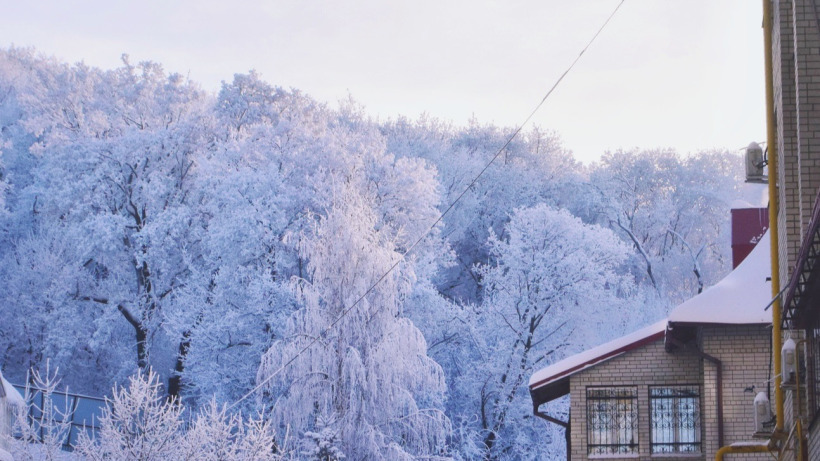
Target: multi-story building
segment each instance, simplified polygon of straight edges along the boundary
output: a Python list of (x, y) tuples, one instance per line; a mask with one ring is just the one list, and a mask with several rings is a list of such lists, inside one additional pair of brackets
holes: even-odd
[[(817, 197), (820, 184), (820, 5), (814, 0), (773, 1), (772, 14), (772, 48), (773, 88), (778, 167), (776, 176), (778, 201), (777, 218), (779, 245), (779, 277), (784, 282), (782, 326), (799, 338), (794, 345), (794, 366), (785, 363), (783, 373), (784, 386), (783, 431), (786, 459), (820, 460), (820, 266), (816, 265), (820, 242), (820, 202)], [(787, 351), (783, 357), (789, 360)]]

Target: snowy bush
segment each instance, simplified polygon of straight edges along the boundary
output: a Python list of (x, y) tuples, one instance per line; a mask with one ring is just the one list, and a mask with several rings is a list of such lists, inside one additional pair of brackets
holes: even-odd
[(76, 450), (92, 460), (134, 460), (173, 459), (181, 446), (182, 434), (182, 406), (166, 400), (160, 396), (157, 375), (150, 371), (145, 375), (139, 373), (130, 379), (128, 387), (115, 388), (113, 396), (100, 418), (101, 429), (95, 441), (83, 436)]
[[(9, 441), (8, 458), (18, 461), (81, 461), (85, 460), (138, 461), (198, 460), (205, 461), (279, 461), (287, 458), (282, 443), (277, 443), (270, 424), (260, 419), (244, 419), (241, 414), (229, 414), (226, 408), (213, 403), (205, 407), (187, 425), (184, 417), (185, 409), (179, 402), (164, 397), (156, 374), (150, 371), (132, 376), (127, 386), (114, 389), (114, 393), (100, 419), (100, 432), (92, 439), (83, 430), (73, 452), (65, 451), (64, 446), (70, 426), (69, 419), (70, 408), (56, 408), (51, 397), (59, 383), (55, 373), (48, 370), (43, 374), (32, 372), (32, 383), (43, 395), (43, 407), (37, 406), (27, 397), (29, 408), (18, 412), (14, 429), (21, 439)], [(31, 414), (42, 415), (33, 421), (27, 418)], [(5, 461), (6, 452), (0, 451), (0, 460)]]
[(229, 414), (226, 409), (214, 403), (202, 409), (186, 431), (183, 418), (184, 408), (179, 402), (162, 397), (157, 374), (150, 371), (146, 374), (139, 373), (131, 378), (127, 387), (117, 389), (100, 419), (101, 429), (95, 440), (82, 436), (76, 451), (89, 460), (112, 460), (132, 461), (175, 460), (273, 461), (283, 459), (283, 452), (275, 440), (269, 424), (260, 420), (245, 420), (241, 415)]
[[(37, 460), (50, 461), (72, 460), (77, 458), (62, 449), (70, 430), (70, 419), (65, 417), (71, 413), (67, 399), (63, 408), (56, 406), (52, 396), (61, 382), (57, 377), (58, 369), (52, 370), (47, 360), (45, 369), (42, 373), (36, 370), (32, 370), (30, 376), (31, 385), (26, 388), (25, 401), (29, 407), (24, 407), (17, 411), (14, 427), (14, 432), (19, 435), (21, 440), (11, 442), (10, 447), (10, 453), (15, 461), (33, 461)], [(33, 388), (42, 394), (41, 405), (37, 405), (31, 397)], [(36, 419), (29, 415), (40, 415)]]

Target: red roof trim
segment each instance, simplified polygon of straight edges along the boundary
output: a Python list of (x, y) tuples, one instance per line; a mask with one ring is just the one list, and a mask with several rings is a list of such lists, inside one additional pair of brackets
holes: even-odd
[(534, 390), (557, 379), (571, 374), (590, 365), (593, 365), (610, 358), (646, 345), (664, 337), (666, 332), (665, 329), (646, 337), (638, 340), (634, 342), (613, 350), (563, 371), (557, 374), (537, 382), (529, 386), (530, 390)]

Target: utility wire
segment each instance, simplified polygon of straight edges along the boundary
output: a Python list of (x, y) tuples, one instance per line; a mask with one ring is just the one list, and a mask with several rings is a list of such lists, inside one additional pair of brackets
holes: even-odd
[(429, 227), (427, 231), (412, 244), (391, 266), (388, 270), (348, 307), (342, 310), (339, 316), (298, 352), (291, 358), (284, 363), (270, 375), (230, 406), (228, 410), (233, 408), (260, 389), (283, 371), (299, 357), (326, 335), (382, 282), (407, 256), (410, 252), (429, 235), (443, 219), (478, 181), (481, 177), (518, 135), (547, 100), (561, 82), (605, 28), (626, 0), (621, 0), (610, 15), (563, 73), (527, 117), (509, 137), (503, 145), (469, 184), (450, 204)]

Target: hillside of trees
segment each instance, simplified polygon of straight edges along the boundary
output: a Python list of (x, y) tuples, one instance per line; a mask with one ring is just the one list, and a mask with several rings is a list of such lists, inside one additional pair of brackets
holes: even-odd
[(564, 456), (563, 432), (533, 416), (526, 382), (534, 370), (662, 318), (669, 308), (723, 277), (730, 270), (729, 209), (734, 200), (760, 201), (742, 186), (743, 163), (737, 151), (717, 150), (682, 155), (671, 149), (612, 151), (590, 165), (581, 164), (561, 143), (558, 133), (527, 127), (473, 183), (515, 130), (476, 122), (457, 127), (434, 118), (374, 120), (353, 99), (331, 107), (297, 90), (277, 87), (252, 72), (237, 75), (215, 95), (152, 62), (131, 63), (126, 56), (118, 69), (103, 70), (44, 57), (29, 49), (0, 49), (0, 366), (7, 380), (23, 383), (30, 368), (59, 367), (62, 386), (87, 395), (109, 396), (136, 376), (155, 372), (162, 392), (197, 410), (220, 404), (247, 415), (261, 415), (276, 441), (288, 439), (298, 459), (555, 459)]

